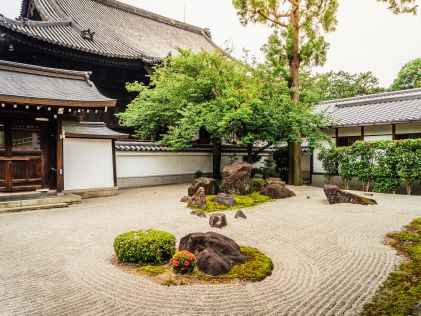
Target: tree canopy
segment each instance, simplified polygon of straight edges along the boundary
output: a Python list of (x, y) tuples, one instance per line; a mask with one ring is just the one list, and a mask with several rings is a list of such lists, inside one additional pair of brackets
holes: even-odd
[(391, 91), (403, 90), (417, 88), (421, 88), (421, 57), (411, 61), (404, 65), (399, 72), (396, 79), (395, 79), (390, 88)]
[(370, 72), (364, 72), (357, 74), (353, 74), (343, 71), (335, 72), (331, 71), (326, 73), (320, 73), (313, 75), (308, 72), (301, 72), (301, 85), (300, 89), (304, 91), (310, 91), (316, 95), (322, 101), (366, 95), (384, 92), (386, 90), (379, 86), (379, 79)]
[(304, 136), (312, 146), (324, 135), (320, 130), (324, 123), (320, 116), (313, 114), (310, 99), (298, 112), (290, 98), (290, 90), (283, 78), (273, 77), (264, 65), (246, 65), (229, 58), (219, 51), (194, 53), (180, 50), (180, 56), (168, 57), (163, 64), (155, 67), (150, 79), (150, 87), (137, 82), (126, 85), (129, 91), (138, 93), (137, 97), (131, 102), (125, 112), (118, 114), (121, 124), (135, 128), (137, 138), (144, 140), (153, 140), (170, 146), (175, 150), (186, 148), (192, 145), (200, 130), (205, 130), (210, 136), (214, 149), (214, 177), (219, 177), (221, 146), (223, 142), (233, 143), (247, 148), (250, 161), (255, 162), (259, 153), (270, 145), (289, 140), (302, 141)]

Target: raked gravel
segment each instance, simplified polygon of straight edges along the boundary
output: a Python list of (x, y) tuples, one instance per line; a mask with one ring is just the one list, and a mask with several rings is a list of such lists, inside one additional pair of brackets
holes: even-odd
[[(221, 230), (210, 228), (207, 220), (190, 214), (178, 200), (187, 191), (187, 184), (127, 190), (122, 190), (119, 196), (88, 200), (70, 208), (5, 214), (0, 215), (0, 315), (256, 315), (356, 315), (386, 277), (402, 260), (393, 249), (384, 244), (385, 234), (398, 229), (421, 214), (421, 197), (375, 194), (377, 206), (361, 206), (346, 204), (329, 206), (321, 188), (309, 187), (291, 188), (298, 194), (294, 198), (268, 203), (245, 211), (247, 219), (234, 219), (235, 212), (227, 212), (228, 226)], [(115, 236), (124, 231), (150, 228), (172, 232), (178, 239), (191, 232), (217, 231), (231, 237), (241, 245), (248, 245), (259, 248), (270, 256), (275, 264), (273, 274), (262, 282), (239, 285), (212, 285), (165, 287), (144, 278), (126, 273), (114, 267), (110, 262), (113, 252), (112, 244)]]

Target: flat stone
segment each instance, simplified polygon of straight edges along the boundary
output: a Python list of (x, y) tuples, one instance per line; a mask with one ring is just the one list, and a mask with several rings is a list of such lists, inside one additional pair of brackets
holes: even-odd
[(227, 226), (227, 222), (225, 214), (219, 213), (215, 213), (211, 215), (209, 219), (209, 223), (211, 227), (222, 228), (226, 226)]
[(247, 219), (247, 218), (243, 211), (241, 210), (240, 210), (236, 212), (235, 216), (236, 220), (238, 218), (242, 218)]
[(290, 198), (295, 196), (295, 193), (287, 188), (280, 186), (282, 185), (274, 184), (267, 184), (261, 192), (261, 194), (269, 197), (273, 199), (281, 199)]
[(348, 203), (364, 205), (374, 205), (378, 203), (375, 200), (349, 192), (341, 190), (338, 186), (334, 185), (325, 185), (323, 188), (329, 203), (330, 204)]
[(205, 213), (202, 211), (195, 210), (189, 213), (192, 215), (195, 215), (199, 217), (205, 218), (207, 217), (206, 213)]
[(231, 195), (224, 193), (219, 193), (214, 199), (214, 201), (220, 204), (225, 205), (230, 207), (233, 206), (237, 205), (237, 204), (234, 200), (234, 199)]

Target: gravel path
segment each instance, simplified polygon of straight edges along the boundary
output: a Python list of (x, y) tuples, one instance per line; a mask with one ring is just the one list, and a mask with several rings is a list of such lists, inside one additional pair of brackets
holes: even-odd
[(412, 218), (421, 216), (421, 197), (374, 195), (380, 205), (364, 207), (347, 204), (328, 206), (321, 188), (305, 187), (292, 189), (298, 194), (295, 198), (265, 204), (245, 211), (248, 220), (235, 220), (233, 211), (227, 213), (228, 227), (218, 231), (234, 239), (240, 244), (254, 246), (264, 251), (273, 259), (275, 267), (272, 276), (259, 283), (243, 285), (224, 285), (167, 287), (161, 286), (141, 277), (128, 274), (112, 266), (109, 259), (113, 256), (112, 239), (118, 234), (129, 230), (153, 228), (173, 232), (178, 239), (190, 232), (211, 230), (206, 220), (190, 215), (178, 201), (186, 189), (186, 184), (121, 191), (118, 197), (88, 200), (82, 204), (65, 209), (36, 211), (0, 215), (0, 315), (356, 315), (386, 276), (401, 260), (392, 249), (383, 244), (384, 235), (408, 223)]

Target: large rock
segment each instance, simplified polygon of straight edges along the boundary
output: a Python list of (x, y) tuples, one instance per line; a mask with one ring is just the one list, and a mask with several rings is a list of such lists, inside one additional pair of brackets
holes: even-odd
[(219, 193), (216, 197), (215, 195), (214, 201), (220, 204), (225, 205), (231, 207), (236, 205), (237, 204), (234, 200), (234, 199), (231, 195), (224, 193)]
[(340, 188), (335, 185), (325, 185), (324, 188), (324, 192), (328, 200), (329, 204), (350, 203), (354, 204), (367, 205), (374, 205), (378, 203), (375, 200), (364, 197), (356, 194), (341, 190)]
[(187, 206), (193, 208), (199, 208), (203, 209), (207, 207), (205, 191), (203, 187), (201, 187), (197, 190), (196, 194), (191, 197), (187, 202)]
[(212, 178), (200, 177), (200, 178), (193, 180), (191, 185), (188, 189), (188, 194), (189, 196), (193, 196), (197, 191), (200, 187), (203, 187), (206, 195), (211, 195), (215, 194), (215, 188), (216, 180)]
[(244, 263), (246, 258), (241, 254), (239, 245), (232, 239), (220, 234), (212, 232), (206, 233), (193, 233), (183, 237), (180, 241), (179, 250), (187, 250), (197, 255), (197, 265), (200, 271), (215, 276), (228, 273), (235, 264)]
[(211, 215), (209, 219), (209, 223), (211, 227), (222, 228), (226, 226), (227, 226), (227, 222), (225, 214), (219, 213), (215, 213)]
[(260, 193), (273, 199), (282, 199), (289, 198), (295, 196), (295, 193), (287, 188), (280, 186), (282, 185), (274, 184), (267, 184), (264, 188)]
[(250, 180), (252, 167), (250, 164), (243, 162), (237, 163), (224, 167), (222, 174), (223, 179), (220, 191), (224, 193), (244, 195), (251, 191), (251, 182)]

